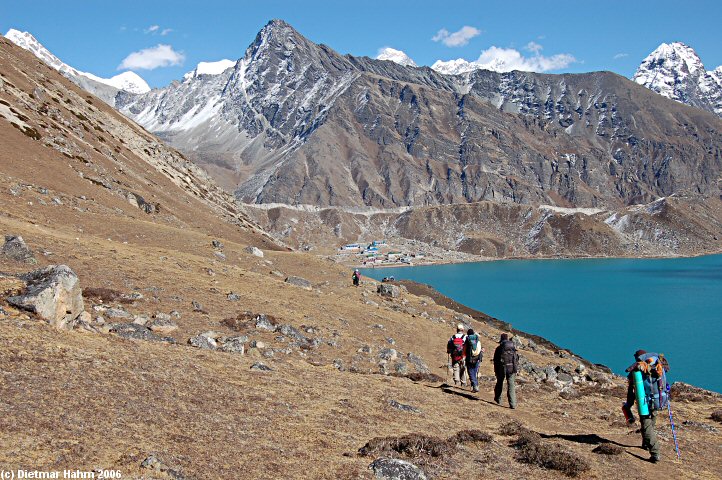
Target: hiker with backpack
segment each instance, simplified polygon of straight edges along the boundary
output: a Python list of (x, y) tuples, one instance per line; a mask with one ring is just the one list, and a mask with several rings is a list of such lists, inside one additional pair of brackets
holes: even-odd
[(483, 354), (485, 350), (481, 345), (480, 339), (473, 329), (468, 329), (466, 337), (465, 346), (466, 370), (471, 383), (473, 392), (479, 392), (478, 383), (478, 371), (483, 358)]
[(453, 372), (454, 385), (466, 386), (465, 350), (466, 335), (464, 333), (464, 324), (457, 324), (457, 333), (452, 336), (447, 343), (447, 353), (449, 356), (449, 367)]
[(518, 354), (514, 342), (509, 339), (509, 335), (505, 333), (501, 335), (499, 344), (495, 350), (493, 359), (495, 375), (497, 380), (494, 391), (494, 401), (500, 405), (504, 382), (506, 379), (507, 385), (507, 396), (510, 408), (515, 409), (517, 405), (515, 391), (515, 378), (518, 371)]
[(664, 356), (656, 353), (648, 353), (644, 350), (639, 350), (634, 353), (635, 363), (626, 369), (628, 376), (627, 400), (623, 407), (629, 413), (636, 400), (641, 425), (642, 447), (650, 452), (651, 456), (649, 461), (653, 463), (660, 461), (660, 447), (655, 430), (658, 411), (668, 407), (668, 393), (666, 376), (669, 366)]
[(355, 269), (352, 275), (352, 281), (354, 286), (357, 287), (359, 286), (361, 275), (358, 269)]

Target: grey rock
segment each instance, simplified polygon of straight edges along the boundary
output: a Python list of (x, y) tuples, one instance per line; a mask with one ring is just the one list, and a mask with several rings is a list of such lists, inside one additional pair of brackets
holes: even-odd
[(379, 284), (377, 287), (377, 293), (382, 296), (393, 298), (399, 297), (400, 291), (398, 286), (389, 284)]
[(370, 354), (372, 351), (372, 347), (368, 345), (365, 345), (363, 346), (357, 350), (357, 352), (362, 353)]
[(135, 317), (130, 313), (122, 309), (118, 308), (109, 308), (104, 311), (106, 317), (112, 318), (131, 319)]
[(565, 372), (558, 372), (557, 375), (557, 380), (563, 383), (567, 383), (568, 384), (573, 383), (574, 379), (573, 379), (572, 375), (569, 374)]
[(220, 349), (225, 352), (232, 353), (238, 353), (242, 355), (245, 353), (245, 345), (249, 340), (247, 336), (233, 336), (231, 337), (226, 337), (222, 339), (221, 345)]
[(7, 298), (8, 303), (16, 307), (36, 314), (58, 328), (65, 328), (66, 324), (77, 318), (84, 310), (84, 303), (77, 275), (68, 267), (63, 265), (42, 268), (20, 276), (27, 285), (26, 291), (20, 295)]
[(222, 252), (216, 251), (215, 253), (214, 251), (214, 256), (220, 260), (223, 261), (227, 260), (226, 259), (226, 255)]
[(186, 477), (182, 474), (180, 468), (174, 465), (168, 465), (165, 461), (161, 460), (157, 454), (150, 454), (141, 464), (141, 468), (152, 470), (163, 473), (174, 480), (185, 480)]
[(548, 366), (544, 368), (545, 377), (547, 381), (553, 381), (557, 379), (557, 373), (555, 369), (551, 366)]
[(429, 373), (430, 371), (429, 367), (424, 363), (422, 359), (413, 353), (407, 353), (407, 359), (418, 373)]
[(230, 301), (238, 301), (241, 299), (240, 295), (237, 294), (233, 292), (229, 292), (227, 295), (227, 299)]
[(262, 352), (263, 357), (268, 358), (273, 358), (275, 355), (275, 351), (272, 349), (267, 349)]
[(162, 333), (166, 334), (176, 330), (179, 326), (171, 320), (169, 315), (165, 314), (169, 318), (161, 318), (157, 316), (145, 324), (151, 331), (158, 333)]
[(256, 317), (255, 326), (258, 329), (266, 330), (271, 331), (276, 331), (277, 327), (265, 314), (261, 314)]
[(395, 349), (391, 348), (385, 348), (381, 350), (380, 351), (378, 355), (382, 360), (392, 361), (396, 360), (398, 357), (398, 353)]
[(15, 261), (18, 261), (28, 263), (37, 263), (30, 248), (27, 245), (21, 236), (7, 235), (5, 237), (5, 242), (0, 252), (3, 256)]
[(253, 348), (260, 349), (264, 349), (266, 346), (264, 342), (256, 340), (252, 340), (250, 343), (250, 347)]
[(212, 240), (212, 247), (217, 249), (221, 249), (224, 248), (224, 244), (218, 240)]
[(291, 325), (283, 324), (277, 328), (277, 331), (284, 335), (292, 338), (299, 341), (307, 341), (307, 337), (302, 334), (301, 332)]
[(249, 246), (244, 249), (245, 253), (249, 253), (255, 256), (262, 258), (264, 257), (264, 255), (263, 251), (258, 248), (254, 246)]
[(394, 371), (395, 373), (401, 375), (406, 375), (408, 372), (408, 367), (406, 363), (407, 362), (402, 361), (398, 361), (393, 364)]
[(580, 364), (575, 368), (575, 372), (579, 374), (584, 374), (586, 371), (587, 370), (584, 364)]
[(273, 371), (273, 369), (272, 369), (263, 363), (261, 362), (257, 362), (252, 365), (251, 364), (250, 370), (257, 371)]
[(194, 300), (192, 302), (193, 311), (196, 312), (206, 313), (202, 305), (198, 302)]
[(332, 363), (332, 364), (337, 370), (342, 371), (346, 371), (346, 369), (342, 360), (340, 359), (334, 359)]
[(171, 320), (171, 316), (172, 315), (161, 312), (157, 312), (153, 314), (153, 319), (155, 319), (163, 321), (169, 321)]
[(395, 345), (396, 343), (394, 339), (390, 337), (388, 337), (384, 340), (391, 345)]
[(389, 400), (389, 404), (391, 407), (402, 411), (414, 413), (421, 413), (421, 410), (418, 408), (407, 404), (403, 404), (398, 402), (394, 400)]
[(311, 290), (312, 287), (311, 282), (303, 278), (296, 276), (290, 276), (285, 279), (285, 282), (308, 290)]
[(161, 337), (153, 333), (150, 329), (145, 326), (132, 323), (116, 323), (104, 326), (104, 330), (117, 335), (123, 338), (137, 340), (152, 341), (172, 343), (176, 343), (174, 339), (170, 337)]
[(383, 457), (375, 460), (368, 467), (373, 470), (374, 474), (377, 479), (388, 480), (426, 480), (426, 476), (420, 468), (413, 464), (403, 460)]
[(206, 333), (189, 338), (188, 342), (191, 346), (202, 349), (211, 350), (215, 350), (219, 347), (216, 339)]
[(181, 315), (178, 311), (174, 310), (170, 312), (169, 311), (169, 315), (173, 318), (177, 319), (181, 318)]

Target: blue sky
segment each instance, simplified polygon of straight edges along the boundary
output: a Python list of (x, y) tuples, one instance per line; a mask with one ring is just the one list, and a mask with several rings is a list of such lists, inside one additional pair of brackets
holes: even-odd
[(133, 68), (153, 87), (163, 86), (193, 69), (198, 62), (240, 58), (259, 30), (272, 18), (283, 18), (310, 40), (327, 45), (342, 54), (375, 56), (383, 46), (405, 51), (418, 65), (431, 65), (434, 61), (461, 58), (471, 61), (479, 58), (482, 53), (518, 51), (523, 60), (560, 58), (562, 62), (536, 62), (552, 73), (610, 70), (630, 78), (642, 59), (662, 42), (682, 41), (695, 49), (709, 71), (722, 64), (722, 1), (575, 0), (438, 1), (412, 0), (353, 2), (349, 1), (279, 0), (233, 1), (209, 0), (200, 1), (180, 0), (171, 1), (49, 0), (3, 0), (0, 9), (0, 30), (3, 34), (10, 28), (28, 31), (64, 62), (78, 69), (108, 78), (121, 72), (119, 67), (130, 54), (165, 45), (166, 65), (150, 69)]

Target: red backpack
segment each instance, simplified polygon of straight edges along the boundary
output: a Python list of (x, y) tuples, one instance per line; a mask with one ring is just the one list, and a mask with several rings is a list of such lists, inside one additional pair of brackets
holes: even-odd
[(464, 349), (465, 339), (463, 336), (459, 337), (455, 335), (450, 339), (449, 344), (449, 348), (452, 360), (453, 362), (460, 361), (464, 356)]

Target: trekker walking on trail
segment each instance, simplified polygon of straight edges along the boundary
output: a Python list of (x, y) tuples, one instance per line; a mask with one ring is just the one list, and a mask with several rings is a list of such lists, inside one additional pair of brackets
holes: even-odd
[(463, 324), (457, 324), (457, 333), (452, 336), (447, 343), (447, 352), (449, 356), (449, 365), (453, 372), (454, 384), (457, 385), (466, 386), (465, 352), (464, 349), (466, 338)]
[(500, 336), (500, 341), (495, 351), (493, 360), (496, 379), (497, 379), (494, 391), (494, 400), (497, 404), (501, 404), (501, 397), (503, 389), (504, 379), (507, 383), (507, 396), (510, 408), (515, 409), (517, 405), (515, 391), (515, 377), (518, 372), (518, 355), (514, 343), (509, 338), (508, 334), (505, 333)]
[(473, 329), (468, 329), (465, 344), (466, 368), (473, 392), (478, 392), (478, 370), (483, 358), (483, 354), (485, 350), (481, 345), (480, 339)]
[(626, 369), (628, 376), (627, 400), (623, 407), (629, 412), (636, 401), (641, 425), (642, 447), (650, 452), (651, 456), (649, 461), (653, 463), (660, 461), (660, 447), (655, 430), (658, 411), (667, 407), (668, 399), (666, 376), (669, 366), (664, 356), (656, 353), (648, 353), (644, 350), (639, 350), (634, 353), (635, 363)]
[(361, 275), (358, 269), (355, 269), (352, 275), (352, 281), (354, 286), (358, 287), (360, 282)]

